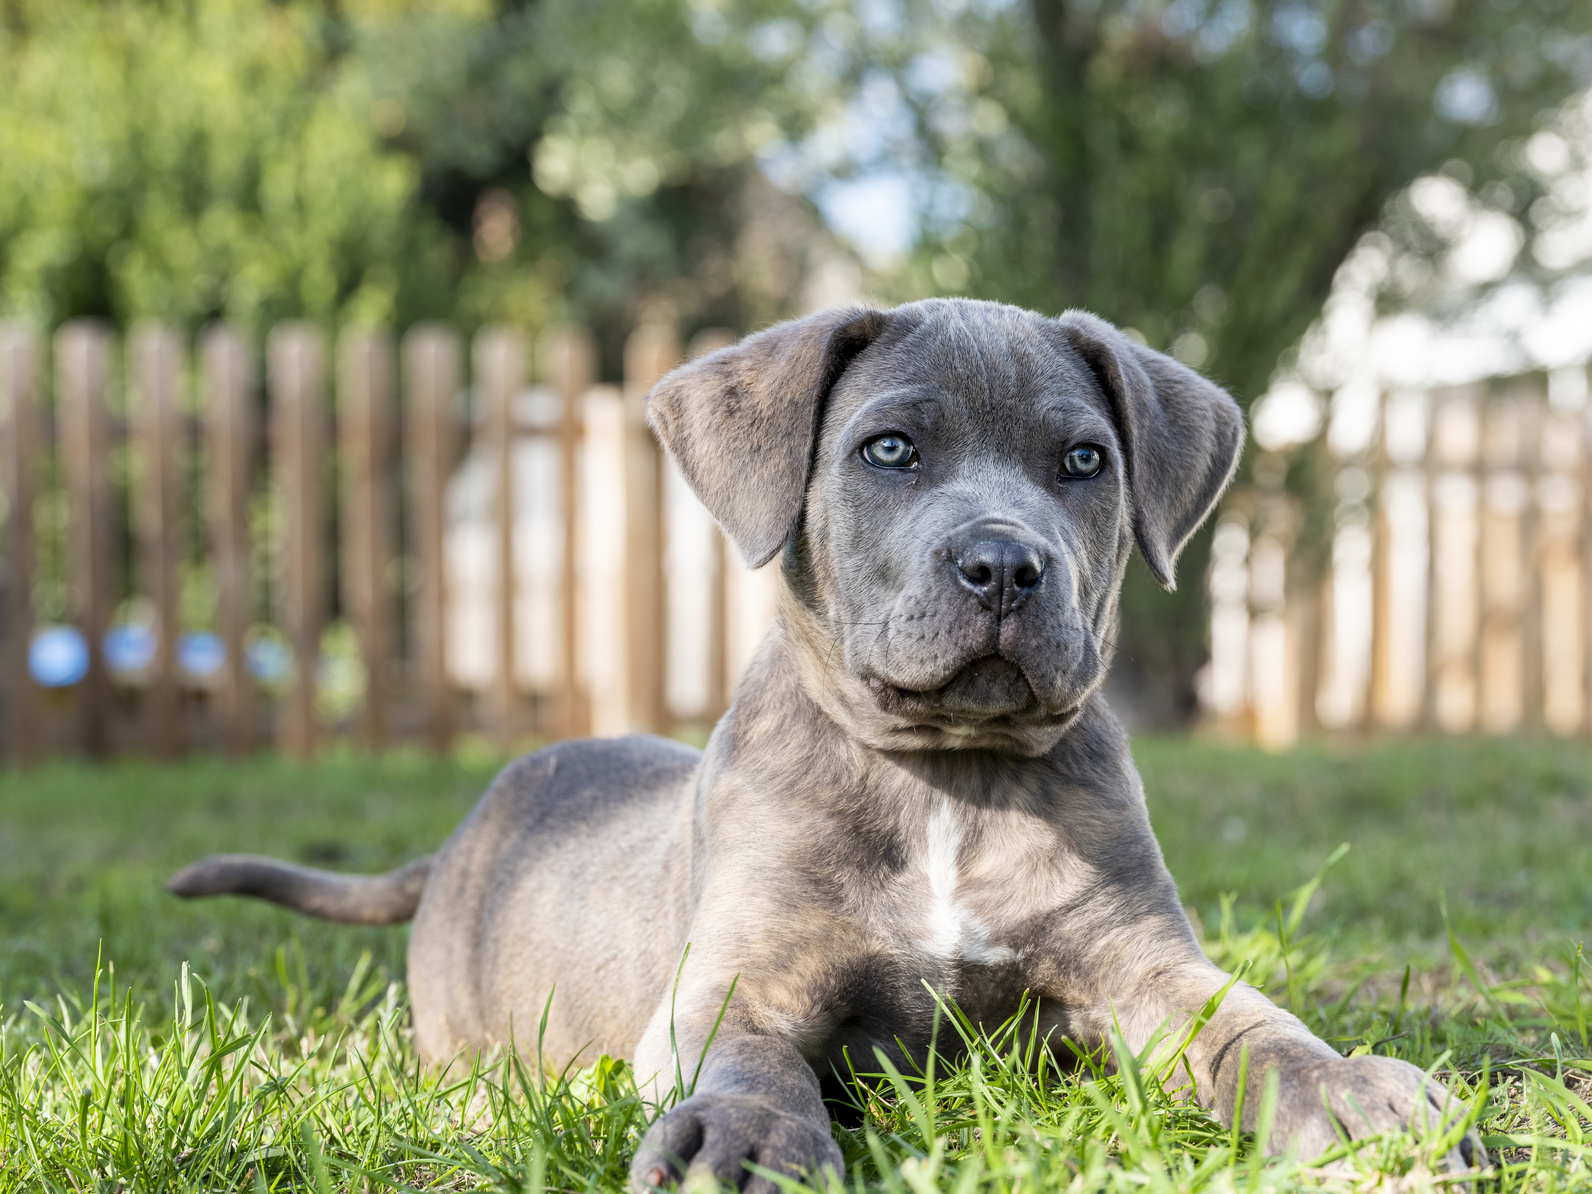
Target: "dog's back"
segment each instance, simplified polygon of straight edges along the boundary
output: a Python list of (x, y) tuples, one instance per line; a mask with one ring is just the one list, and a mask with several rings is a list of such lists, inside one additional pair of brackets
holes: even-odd
[[(173, 875), (167, 889), (184, 899), (229, 894), (268, 900), (305, 915), (350, 924), (395, 924), (414, 919), (409, 955), (409, 977), (418, 1049), (427, 1061), (448, 1060), (461, 1046), (499, 1038), (511, 1027), (520, 1048), (534, 1051), (538, 1026), (552, 988), (547, 970), (558, 970), (559, 996), (545, 1043), (549, 1057), (566, 1060), (583, 1048), (627, 1056), (680, 958), (689, 911), (664, 893), (687, 894), (690, 885), (672, 872), (690, 866), (686, 841), (690, 786), (701, 754), (676, 742), (646, 737), (559, 743), (509, 763), (438, 854), (421, 857), (384, 876), (345, 875), (251, 854), (214, 855)], [(575, 967), (537, 967), (538, 958), (580, 959)]]
[(506, 766), (475, 809), (439, 852), (416, 916), (409, 951), (409, 980), (418, 1050), (427, 1061), (445, 1060), (463, 1045), (501, 1038), (511, 1029), (521, 1051), (534, 1052), (539, 1024), (556, 982), (557, 996), (548, 1019), (545, 1055), (562, 1063), (585, 1048), (589, 1060), (601, 1052), (627, 1057), (679, 960), (690, 914), (680, 899), (688, 893), (690, 792), (700, 753), (674, 742), (647, 736), (615, 740), (562, 742)]

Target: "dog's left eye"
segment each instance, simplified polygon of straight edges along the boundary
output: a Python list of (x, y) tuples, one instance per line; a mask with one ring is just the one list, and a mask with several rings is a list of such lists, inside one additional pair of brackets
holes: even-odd
[(862, 448), (862, 455), (867, 462), (880, 468), (899, 469), (912, 468), (918, 463), (918, 454), (912, 442), (904, 436), (893, 434), (885, 434), (868, 441)]
[(1090, 444), (1083, 444), (1074, 447), (1067, 452), (1063, 459), (1062, 470), (1065, 476), (1076, 479), (1086, 479), (1097, 475), (1103, 466), (1104, 458), (1103, 451), (1097, 446)]

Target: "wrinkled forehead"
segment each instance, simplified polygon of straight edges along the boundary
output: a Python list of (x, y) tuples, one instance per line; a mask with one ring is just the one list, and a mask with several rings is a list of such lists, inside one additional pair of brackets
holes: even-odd
[(1111, 419), (1104, 392), (1091, 370), (1048, 320), (1032, 313), (988, 303), (931, 303), (887, 333), (857, 357), (834, 388), (825, 420), (826, 431), (840, 428), (869, 406), (910, 403), (921, 410), (931, 406), (938, 415), (956, 414), (978, 423), (1034, 416), (1049, 421), (1083, 419), (1092, 424)]

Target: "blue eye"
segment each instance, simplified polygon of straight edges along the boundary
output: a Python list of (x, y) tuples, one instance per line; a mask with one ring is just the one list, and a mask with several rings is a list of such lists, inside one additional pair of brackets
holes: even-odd
[(884, 434), (869, 441), (862, 447), (862, 455), (867, 462), (877, 467), (891, 469), (907, 469), (915, 467), (918, 462), (918, 454), (912, 442), (904, 436), (895, 434)]
[(1100, 472), (1104, 462), (1104, 455), (1102, 449), (1093, 444), (1083, 444), (1074, 447), (1067, 452), (1062, 463), (1062, 471), (1065, 477), (1076, 479), (1087, 479), (1095, 476)]

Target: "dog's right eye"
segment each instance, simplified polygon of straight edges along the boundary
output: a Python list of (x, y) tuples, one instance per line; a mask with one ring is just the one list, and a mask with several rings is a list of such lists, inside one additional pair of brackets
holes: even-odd
[(892, 469), (914, 468), (918, 462), (918, 454), (912, 442), (904, 436), (895, 434), (885, 434), (868, 441), (862, 448), (862, 455), (867, 462), (877, 467)]
[(1101, 470), (1104, 460), (1103, 451), (1094, 444), (1083, 444), (1073, 447), (1063, 458), (1062, 471), (1065, 477), (1076, 479), (1087, 479), (1096, 476)]

